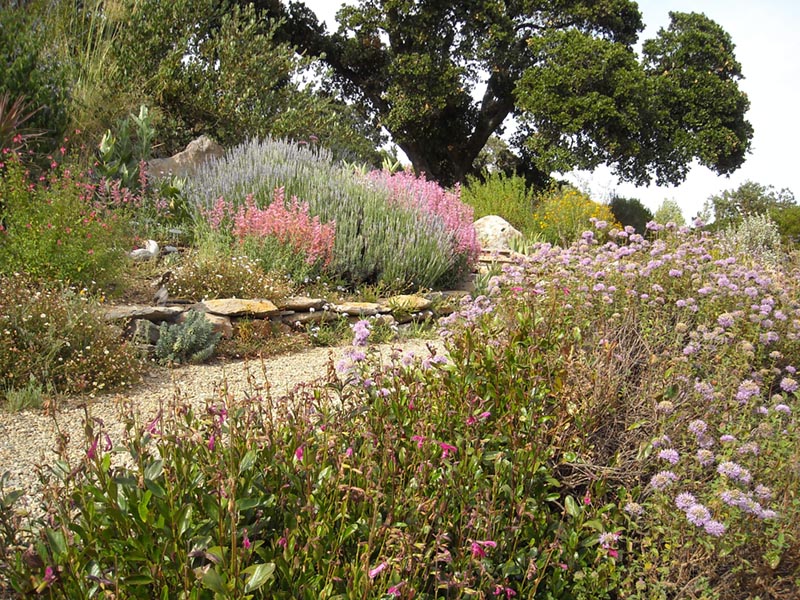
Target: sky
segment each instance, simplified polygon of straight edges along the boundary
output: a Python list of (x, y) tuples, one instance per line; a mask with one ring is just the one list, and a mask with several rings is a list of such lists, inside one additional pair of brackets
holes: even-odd
[[(640, 41), (655, 37), (659, 29), (669, 26), (669, 11), (704, 13), (729, 33), (735, 45), (735, 56), (742, 66), (744, 78), (738, 85), (748, 95), (751, 105), (747, 117), (754, 129), (751, 151), (742, 167), (727, 178), (699, 165), (694, 166), (681, 186), (660, 186), (639, 187), (619, 182), (609, 169), (601, 168), (593, 172), (577, 172), (566, 175), (568, 179), (591, 192), (593, 199), (603, 201), (615, 194), (639, 199), (653, 211), (666, 199), (678, 202), (687, 220), (699, 213), (710, 196), (737, 187), (748, 180), (780, 190), (786, 187), (800, 197), (800, 153), (797, 149), (800, 139), (800, 37), (800, 1), (794, 0), (639, 0), (639, 5), (646, 28), (640, 35)], [(305, 0), (306, 5), (328, 24), (329, 29), (336, 30), (335, 15), (342, 0)]]

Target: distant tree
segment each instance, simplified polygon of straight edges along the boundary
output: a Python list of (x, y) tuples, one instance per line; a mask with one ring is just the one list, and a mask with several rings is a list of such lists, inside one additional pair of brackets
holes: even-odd
[(745, 216), (760, 215), (770, 215), (796, 206), (793, 193), (787, 189), (775, 190), (773, 186), (765, 186), (748, 180), (735, 189), (726, 190), (709, 198), (705, 205), (705, 209), (713, 219), (712, 228), (717, 229), (722, 229), (739, 223)]
[[(502, 132), (507, 116), (518, 116), (521, 131), (514, 141), (529, 180), (547, 181), (552, 172), (609, 164), (622, 179), (643, 183), (651, 181), (677, 183), (683, 180), (694, 158), (719, 173), (730, 173), (741, 165), (749, 147), (753, 129), (744, 117), (749, 102), (738, 86), (741, 72), (730, 37), (720, 26), (701, 14), (671, 13), (671, 25), (644, 43), (641, 63), (633, 49), (643, 25), (638, 5), (631, 0), (507, 1), (361, 0), (338, 11), (339, 31), (330, 34), (302, 2), (290, 2), (287, 10), (274, 0), (262, 0), (285, 19), (282, 34), (302, 51), (322, 57), (332, 70), (338, 90), (368, 113), (375, 124), (386, 128), (417, 170), (444, 184), (463, 181), (491, 136)], [(479, 100), (472, 99), (478, 85), (486, 86)]]
[(686, 225), (686, 221), (682, 211), (677, 201), (670, 199), (664, 199), (659, 207), (654, 214), (654, 221), (661, 224), (674, 223), (679, 226), (683, 226)]
[(654, 219), (653, 213), (637, 199), (633, 198), (626, 198), (615, 195), (609, 202), (609, 207), (614, 216), (619, 223), (624, 226), (631, 226), (635, 229), (637, 233), (644, 234), (646, 231), (646, 224)]

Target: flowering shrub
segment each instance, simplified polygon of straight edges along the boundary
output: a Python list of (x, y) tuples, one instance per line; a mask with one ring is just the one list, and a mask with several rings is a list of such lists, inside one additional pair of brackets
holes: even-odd
[(570, 186), (564, 186), (547, 192), (540, 196), (534, 216), (534, 221), (544, 241), (563, 246), (568, 246), (578, 238), (582, 232), (590, 227), (591, 219), (606, 223), (611, 227), (620, 227), (616, 221), (609, 207), (592, 201), (586, 194)]
[(15, 154), (9, 152), (3, 155), (4, 164), (0, 169), (0, 193), (3, 203), (0, 207), (0, 272), (7, 274), (22, 271), (38, 278), (83, 286), (102, 287), (115, 281), (125, 266), (122, 254), (130, 242), (125, 219), (96, 205), (93, 200), (93, 189), (67, 169), (61, 169), (53, 160), (53, 171), (31, 182), (29, 172), (21, 165)]
[(222, 198), (218, 199), (207, 215), (209, 226), (217, 232), (227, 224), (231, 229), (230, 233), (250, 257), (257, 261), (265, 271), (281, 271), (300, 281), (315, 274), (329, 265), (331, 261), (335, 236), (335, 223), (321, 223), (319, 217), (309, 217), (309, 204), (293, 197), (288, 205), (285, 201), (283, 188), (276, 188), (272, 202), (264, 210), (257, 207), (252, 196), (248, 196), (244, 204), (234, 213), (232, 206)]
[(471, 264), (477, 259), (480, 249), (473, 223), (474, 219), (472, 207), (461, 201), (461, 190), (458, 185), (453, 191), (445, 190), (435, 182), (427, 181), (424, 176), (418, 177), (407, 171), (393, 172), (386, 170), (374, 170), (368, 176), (369, 180), (385, 187), (389, 193), (389, 201), (412, 208), (435, 219), (440, 219), (454, 236), (454, 254), (463, 256), (466, 262)]
[[(465, 209), (458, 208), (450, 194), (428, 190), (418, 203), (412, 202), (412, 206), (391, 201), (390, 193), (385, 187), (372, 184), (346, 168), (334, 164), (328, 152), (282, 141), (252, 141), (235, 148), (219, 161), (206, 163), (187, 184), (186, 195), (195, 206), (198, 220), (202, 221), (211, 213), (218, 198), (224, 197), (237, 212), (250, 196), (260, 209), (271, 203), (275, 188), (283, 188), (285, 197), (296, 197), (309, 204), (308, 214), (324, 223), (335, 223), (336, 229), (331, 260), (326, 270), (329, 275), (344, 280), (354, 287), (362, 283), (379, 283), (395, 289), (444, 286), (461, 277), (471, 265), (473, 249), (459, 250), (471, 243), (464, 222)], [(448, 219), (457, 219), (457, 230), (451, 230)], [(422, 212), (418, 206), (431, 207)]]
[(98, 305), (85, 294), (67, 289), (40, 286), (19, 273), (0, 277), (0, 380), (4, 381), (0, 393), (27, 388), (32, 380), (44, 388), (59, 393), (92, 393), (135, 382), (139, 369), (139, 361), (132, 347), (121, 339), (121, 331), (102, 319)]

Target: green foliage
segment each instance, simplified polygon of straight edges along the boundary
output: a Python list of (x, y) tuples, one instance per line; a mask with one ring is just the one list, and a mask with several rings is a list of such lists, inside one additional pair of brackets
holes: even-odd
[(722, 233), (723, 247), (731, 254), (745, 257), (749, 260), (754, 260), (762, 264), (775, 267), (781, 263), (785, 255), (783, 251), (781, 233), (776, 223), (766, 214), (749, 214), (734, 224), (729, 225)]
[(542, 240), (565, 247), (571, 244), (580, 237), (583, 232), (591, 229), (594, 221), (605, 223), (604, 227), (619, 227), (609, 206), (593, 202), (588, 195), (570, 186), (562, 186), (551, 190), (540, 195), (534, 215), (534, 222), (538, 229), (538, 234)]
[(213, 325), (205, 317), (204, 313), (196, 310), (188, 310), (184, 322), (172, 324), (164, 322), (159, 328), (159, 337), (155, 349), (156, 358), (163, 364), (194, 363), (201, 363), (212, 357), (216, 344), (222, 335), (213, 331)]
[(42, 385), (32, 376), (24, 387), (5, 390), (5, 403), (4, 408), (11, 413), (31, 409), (38, 409), (42, 408), (45, 398), (45, 391)]
[(653, 219), (656, 222), (660, 224), (665, 225), (669, 223), (673, 223), (678, 226), (683, 226), (687, 224), (681, 208), (677, 201), (670, 199), (664, 199), (654, 214)]
[(796, 244), (800, 241), (800, 206), (793, 204), (794, 205), (778, 208), (779, 207), (772, 208), (769, 212), (770, 217), (778, 227), (782, 238), (785, 242), (790, 242)]
[[(511, 162), (533, 182), (545, 183), (552, 172), (609, 164), (624, 179), (639, 182), (682, 182), (694, 157), (719, 173), (729, 173), (743, 162), (753, 131), (744, 117), (749, 102), (737, 86), (741, 75), (730, 38), (717, 24), (702, 15), (673, 13), (670, 27), (644, 45), (644, 57), (640, 61), (633, 49), (643, 25), (637, 3), (626, 0), (563, 3), (519, 2), (424, 3), (411, 8), (395, 0), (363, 0), (338, 12), (339, 31), (329, 34), (300, 3), (272, 8), (273, 15), (288, 17), (280, 32), (304, 50), (327, 61), (342, 92), (366, 110), (375, 125), (385, 126), (413, 164), (415, 171), (446, 185), (463, 182), (491, 137), (502, 132), (506, 116), (517, 113), (521, 125)], [(478, 82), (486, 87), (479, 99), (473, 97)], [(488, 73), (485, 83), (477, 74)]]
[(454, 250), (454, 235), (440, 218), (396, 200), (384, 186), (372, 183), (332, 161), (332, 154), (322, 149), (268, 138), (263, 141), (253, 140), (234, 149), (219, 161), (205, 165), (187, 184), (186, 195), (195, 204), (199, 227), (208, 219), (224, 226), (218, 228), (220, 245), (230, 244), (233, 238), (225, 228), (225, 220), (214, 211), (217, 200), (222, 197), (235, 208), (243, 205), (251, 193), (257, 205), (265, 206), (271, 202), (277, 188), (283, 188), (285, 198), (297, 197), (299, 201), (309, 203), (310, 213), (324, 223), (335, 223), (333, 257), (325, 272), (331, 277), (345, 281), (353, 288), (364, 282), (381, 283), (396, 289), (444, 286), (460, 276), (465, 268), (465, 261)]
[(20, 273), (8, 276), (0, 276), (0, 377), (8, 402), (36, 400), (37, 392), (58, 393), (92, 393), (101, 392), (135, 382), (139, 371), (138, 359), (132, 347), (121, 340), (122, 332), (102, 318), (102, 307), (84, 293), (58, 287), (42, 287)]
[(266, 274), (255, 261), (245, 256), (223, 252), (216, 246), (203, 245), (197, 250), (187, 253), (173, 269), (172, 276), (167, 284), (170, 296), (174, 298), (197, 300), (232, 297), (245, 298), (268, 298), (274, 302), (286, 296), (288, 292), (287, 286), (282, 281)]
[(466, 186), (462, 190), (462, 200), (475, 209), (475, 220), (488, 215), (496, 215), (500, 216), (525, 235), (531, 234), (537, 230), (534, 217), (535, 201), (534, 192), (528, 187), (524, 178), (517, 175), (507, 175), (501, 172), (493, 172), (485, 174), (481, 179), (473, 176), (468, 177)]
[[(52, 147), (58, 142), (66, 131), (67, 123), (68, 89), (66, 84), (68, 79), (61, 63), (52, 59), (48, 47), (50, 38), (41, 18), (47, 11), (51, 3), (44, 0), (34, 0), (26, 2), (4, 2), (0, 15), (0, 96), (12, 99), (24, 98), (31, 113), (26, 125), (32, 130), (46, 134)], [(1, 147), (7, 147), (4, 131), (0, 136)]]
[(29, 142), (43, 134), (29, 128), (27, 124), (36, 114), (39, 110), (31, 106), (30, 102), (26, 101), (24, 96), (18, 96), (13, 102), (9, 92), (5, 92), (0, 97), (0, 149), (8, 149), (18, 152)]
[(98, 176), (111, 180), (119, 181), (120, 186), (132, 190), (139, 190), (142, 177), (140, 170), (142, 162), (150, 158), (152, 142), (155, 137), (151, 116), (146, 106), (142, 105), (139, 109), (138, 115), (131, 114), (122, 120), (114, 134), (110, 129), (106, 131), (101, 140), (98, 149), (98, 159), (94, 167), (94, 171)]
[(795, 206), (795, 199), (793, 193), (787, 189), (777, 191), (771, 186), (766, 186), (750, 181), (746, 181), (737, 188), (723, 191), (719, 194), (711, 196), (707, 201), (704, 208), (713, 218), (712, 226), (716, 229), (720, 230), (739, 224), (746, 216), (763, 215), (769, 215), (773, 211), (777, 212)]
[(0, 273), (9, 274), (23, 272), (39, 278), (80, 286), (102, 288), (115, 282), (125, 266), (124, 250), (129, 242), (126, 221), (122, 216), (93, 205), (94, 194), (91, 186), (68, 170), (57, 168), (46, 175), (44, 181), (30, 182), (30, 175), (14, 157), (9, 155), (0, 174), (0, 196), (3, 200), (0, 210), (4, 229), (0, 233)]
[(623, 226), (632, 226), (636, 232), (642, 235), (646, 233), (646, 224), (654, 219), (654, 215), (648, 208), (644, 206), (640, 200), (633, 198), (624, 198), (615, 195), (609, 202), (609, 208), (617, 221)]

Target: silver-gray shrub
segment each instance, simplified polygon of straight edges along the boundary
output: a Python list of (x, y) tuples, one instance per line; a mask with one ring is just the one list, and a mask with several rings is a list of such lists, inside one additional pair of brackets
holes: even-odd
[(383, 283), (395, 288), (441, 287), (460, 276), (465, 260), (455, 253), (455, 236), (439, 217), (390, 202), (390, 191), (375, 183), (366, 181), (345, 167), (334, 163), (329, 151), (282, 140), (266, 139), (248, 141), (226, 153), (222, 160), (206, 162), (186, 185), (186, 196), (193, 205), (196, 218), (202, 218), (202, 209), (209, 210), (220, 196), (238, 208), (250, 193), (261, 208), (272, 201), (275, 188), (284, 187), (287, 201), (293, 196), (309, 204), (310, 214), (325, 222), (334, 221), (336, 228), (332, 262), (329, 267), (330, 274), (353, 283)]
[(740, 223), (730, 226), (722, 232), (721, 236), (723, 249), (733, 255), (749, 257), (776, 268), (780, 264), (784, 256), (781, 237), (778, 226), (768, 215), (760, 214), (746, 215)]

